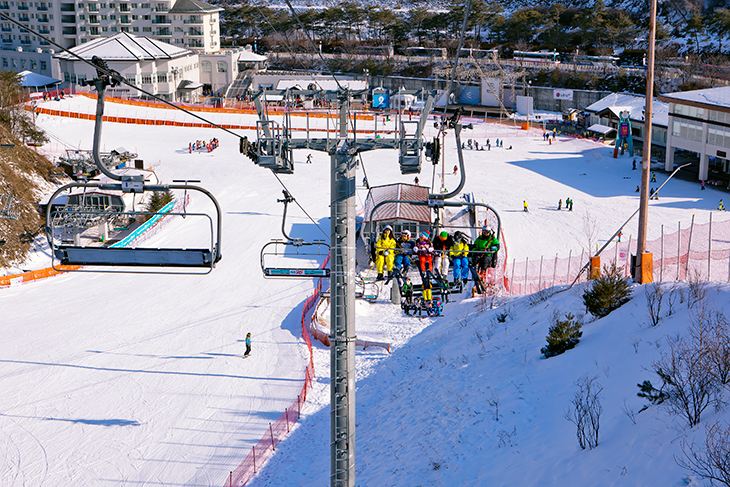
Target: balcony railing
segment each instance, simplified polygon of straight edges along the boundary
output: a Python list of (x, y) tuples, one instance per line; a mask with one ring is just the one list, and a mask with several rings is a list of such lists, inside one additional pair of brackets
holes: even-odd
[(37, 19), (37, 21), (42, 23), (46, 23), (50, 22), (50, 21), (49, 17), (45, 16), (41, 17), (42, 16), (38, 16)]
[(202, 36), (204, 35), (203, 30), (197, 29), (189, 29), (188, 32), (189, 35), (194, 36)]
[(12, 27), (6, 26), (2, 26), (0, 29), (0, 31), (5, 32), (12, 32)]
[(153, 19), (152, 22), (153, 24), (160, 25), (171, 24), (171, 21), (168, 19)]
[(29, 10), (29, 6), (25, 4), (18, 4), (17, 6), (17, 10), (23, 11), (27, 11)]
[(28, 22), (30, 19), (28, 15), (29, 14), (19, 14), (18, 19), (19, 21)]

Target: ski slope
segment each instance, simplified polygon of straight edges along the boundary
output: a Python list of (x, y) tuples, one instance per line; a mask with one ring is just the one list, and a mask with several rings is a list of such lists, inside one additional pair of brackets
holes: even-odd
[[(259, 248), (271, 238), (280, 238), (281, 188), (273, 176), (239, 154), (236, 138), (218, 130), (106, 123), (102, 151), (122, 146), (139, 154), (164, 179), (197, 179), (218, 198), (223, 209), (223, 259), (214, 272), (206, 276), (182, 276), (75, 273), (0, 291), (1, 329), (5, 339), (0, 344), (0, 389), (9, 392), (0, 396), (0, 485), (219, 485), (299, 391), (307, 355), (298, 329), (302, 302), (311, 288), (312, 282), (263, 280), (259, 267)], [(463, 138), (502, 138), (513, 150), (465, 151), (468, 190), (500, 211), (511, 257), (553, 255), (583, 248), (584, 215), (594, 218), (604, 239), (637, 207), (637, 197), (632, 191), (640, 175), (630, 170), (630, 159), (612, 160), (608, 146), (562, 137), (549, 147), (537, 130), (525, 132), (513, 126), (477, 124), (473, 131), (463, 131)], [(672, 181), (653, 205), (650, 237), (657, 235), (661, 224), (688, 223), (693, 212), (703, 222), (722, 194), (685, 181)], [(329, 199), (329, 161), (327, 155), (313, 152), (313, 164), (304, 164), (308, 151), (295, 151), (296, 174), (281, 178), (328, 234)], [(380, 304), (359, 316), (358, 328), (402, 348), (430, 321), (403, 322), (396, 308)], [(37, 123), (53, 136), (44, 150), (52, 154), (71, 147), (90, 148), (93, 122), (41, 115)], [(379, 151), (362, 155), (370, 186), (414, 179), (400, 175), (394, 151)], [(199, 238), (185, 222), (173, 222), (151, 240), (151, 244)], [(177, 111), (107, 104), (107, 113), (120, 115), (134, 109), (134, 115), (185, 120)], [(290, 233), (303, 239), (324, 237), (295, 207), (290, 208)], [(187, 154), (190, 140), (219, 138), (222, 146), (210, 154)], [(75, 96), (48, 106), (91, 113), (93, 101)], [(456, 153), (453, 138), (446, 143), (446, 188), (453, 188), (459, 179), (451, 173)], [(358, 358), (368, 372), (381, 366), (384, 353), (368, 350)], [(318, 380), (327, 383), (327, 352), (318, 348)], [(243, 336), (249, 331), (253, 333), (253, 358), (241, 360)], [(557, 199), (574, 198), (575, 212), (556, 212)], [(200, 198), (192, 197), (190, 211), (209, 209)], [(432, 184), (432, 167), (425, 164), (421, 183)], [(28, 259), (35, 266), (48, 266), (47, 258), (35, 254)], [(255, 117), (236, 115), (234, 123), (254, 125)], [(528, 199), (531, 213), (522, 213), (522, 199)], [(434, 185), (436, 189), (442, 184), (439, 165)], [(358, 187), (358, 200), (363, 201), (367, 190)], [(291, 458), (281, 454), (276, 461), (291, 462)], [(460, 308), (449, 304), (449, 314)], [(287, 482), (269, 485), (305, 485)], [(305, 119), (294, 117), (302, 127)]]
[[(638, 383), (648, 379), (657, 386), (660, 382), (650, 369), (671, 336), (687, 336), (691, 314), (686, 301), (677, 304), (673, 316), (663, 318), (657, 327), (649, 326), (644, 286), (634, 286), (632, 300), (601, 320), (586, 316), (581, 297), (585, 284), (542, 301), (531, 296), (511, 300), (495, 310), (482, 310), (479, 298), (448, 305), (445, 317), (434, 319), (431, 325), (396, 350), (390, 358), (373, 366), (366, 357), (360, 357), (357, 395), (356, 484), (366, 486), (529, 486), (552, 487), (575, 486), (709, 486), (679, 466), (674, 459), (682, 457), (681, 441), (703, 447), (705, 427), (716, 422), (726, 426), (730, 420), (730, 407), (717, 410), (711, 405), (703, 414), (700, 426), (690, 429), (683, 418), (670, 414), (665, 406), (652, 406), (640, 413), (647, 401), (636, 396)], [(329, 476), (329, 412), (326, 388), (313, 400), (320, 403), (281, 445), (251, 487), (327, 485)], [(579, 379), (593, 376), (603, 388), (599, 444), (595, 450), (581, 450), (577, 443), (575, 426), (565, 419)], [(584, 320), (582, 341), (575, 348), (548, 360), (539, 353), (555, 313), (572, 312)], [(730, 313), (730, 285), (712, 285), (705, 301), (707, 311)], [(406, 319), (390, 315), (387, 304), (380, 304), (388, 327)], [(504, 324), (496, 318), (505, 311), (509, 314)]]

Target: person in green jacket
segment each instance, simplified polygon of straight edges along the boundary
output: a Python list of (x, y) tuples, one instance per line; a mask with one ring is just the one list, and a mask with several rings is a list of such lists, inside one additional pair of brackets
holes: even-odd
[(412, 304), (413, 292), (413, 285), (410, 278), (406, 277), (401, 289), (401, 294), (407, 304)]
[(497, 253), (500, 247), (500, 243), (493, 231), (486, 226), (483, 226), (480, 234), (475, 240), (472, 245), (472, 251), (477, 251), (472, 254), (472, 262), (478, 272), (486, 271), (487, 268), (492, 268), (496, 267), (497, 257)]

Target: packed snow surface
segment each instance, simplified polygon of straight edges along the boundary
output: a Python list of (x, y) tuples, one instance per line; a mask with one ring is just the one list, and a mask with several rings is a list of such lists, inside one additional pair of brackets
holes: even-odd
[[(665, 406), (653, 406), (639, 412), (649, 402), (636, 396), (638, 383), (648, 379), (657, 385), (661, 383), (651, 369), (672, 336), (687, 336), (691, 317), (697, 314), (699, 306), (689, 309), (687, 300), (675, 303), (674, 313), (655, 327), (650, 327), (644, 286), (635, 286), (632, 300), (606, 317), (596, 320), (585, 313), (581, 297), (585, 284), (543, 300), (530, 296), (509, 301), (499, 308), (485, 310), (479, 298), (447, 305), (447, 316), (434, 319), (434, 323), (373, 368), (361, 359), (367, 375), (359, 379), (357, 393), (356, 485), (368, 486), (594, 486), (703, 485), (674, 461), (682, 456), (681, 443), (704, 445), (704, 427), (715, 422), (728, 425), (730, 409), (716, 410), (712, 406), (704, 412), (701, 425), (689, 430), (685, 419), (669, 413)], [(321, 393), (323, 408), (310, 414), (282, 445), (252, 485), (256, 487), (290, 485), (326, 485), (329, 477), (329, 410), (324, 389)], [(578, 448), (575, 426), (565, 419), (579, 380), (593, 377), (602, 389), (599, 397), (602, 407), (598, 447), (590, 451)], [(547, 360), (539, 353), (555, 314), (562, 316), (570, 311), (584, 321), (583, 336), (576, 348)], [(730, 312), (730, 285), (717, 285), (710, 287), (704, 302), (707, 310)], [(408, 320), (384, 314), (383, 322)], [(506, 312), (504, 324), (497, 318)], [(679, 289), (687, 295), (686, 284)]]
[[(310, 281), (263, 280), (259, 267), (259, 248), (272, 238), (280, 238), (281, 187), (272, 175), (239, 154), (236, 138), (219, 130), (106, 123), (102, 150), (123, 146), (135, 152), (164, 180), (197, 179), (219, 199), (223, 213), (223, 261), (206, 276), (73, 273), (0, 291), (3, 341), (0, 345), (0, 457), (0, 485), (219, 485), (299, 391), (307, 356), (300, 334), (301, 303), (313, 287)], [(672, 327), (644, 331), (637, 320), (620, 340), (614, 327), (591, 323), (579, 349), (553, 361), (538, 361), (536, 348), (546, 332), (545, 311), (533, 316), (524, 302), (515, 303), (514, 321), (495, 329), (483, 352), (474, 331), (492, 316), (471, 317), (462, 328), (455, 317), (469, 315), (474, 303), (447, 305), (448, 318), (410, 345), (408, 339), (431, 321), (404, 320), (393, 306), (379, 303), (358, 315), (358, 329), (373, 330), (396, 346), (392, 360), (371, 349), (360, 355), (363, 400), (359, 424), (363, 479), (380, 479), (363, 485), (388, 485), (387, 471), (417, 473), (425, 485), (452, 485), (472, 468), (484, 479), (497, 478), (497, 465), (510, 465), (515, 480), (551, 462), (571, 466), (579, 455), (604, 455), (608, 448), (588, 453), (573, 452), (562, 411), (576, 374), (599, 374), (607, 387), (616, 387), (622, 369), (629, 368), (621, 386), (630, 387), (648, 374), (629, 367), (646, 366), (659, 335)], [(500, 211), (511, 257), (536, 257), (583, 249), (584, 219), (594, 218), (604, 239), (637, 208), (638, 171), (631, 171), (629, 158), (612, 159), (610, 147), (562, 136), (551, 146), (542, 139), (540, 130), (522, 131), (512, 125), (478, 124), (462, 137), (492, 142), (492, 151), (465, 151), (467, 178), (466, 189)], [(320, 485), (326, 482), (327, 412), (316, 412), (285, 449), (262, 479), (272, 485)], [(672, 180), (652, 209), (650, 237), (658, 235), (661, 224), (686, 226), (693, 212), (703, 222), (722, 194), (711, 189), (701, 192), (697, 183)], [(295, 152), (296, 173), (281, 179), (329, 235), (329, 161), (327, 155), (313, 152), (313, 164), (305, 164), (307, 150)], [(93, 123), (89, 121), (40, 115), (37, 123), (52, 136), (44, 151), (57, 154), (68, 148), (90, 149)], [(364, 153), (358, 185), (365, 169), (371, 186), (414, 179), (399, 173), (394, 151)], [(459, 177), (450, 171), (456, 162), (454, 141), (446, 143), (446, 171), (424, 164), (422, 184), (455, 188)], [(150, 245), (196, 241), (198, 226), (176, 219), (149, 241)], [(299, 238), (325, 237), (298, 209), (291, 208), (288, 231)], [(178, 112), (107, 104), (109, 114), (184, 119)], [(316, 349), (320, 396), (315, 395), (310, 413), (326, 403), (327, 351)], [(211, 153), (188, 154), (189, 141), (219, 138), (222, 146)], [(541, 384), (554, 376), (545, 371), (585, 356), (564, 380)], [(91, 100), (75, 97), (49, 106), (92, 113)], [(617, 353), (633, 353), (631, 333), (641, 337), (642, 362), (620, 362)], [(500, 400), (501, 421), (490, 421), (487, 406), (491, 393)], [(493, 448), (499, 431), (513, 432), (515, 446)], [(243, 336), (253, 333), (253, 357), (241, 359)], [(225, 115), (225, 121), (254, 126), (253, 115)], [(209, 211), (203, 197), (193, 194), (189, 211)], [(575, 200), (574, 212), (556, 211), (558, 198)], [(379, 395), (405, 407), (393, 411), (375, 401)], [(567, 293), (561, 310), (577, 309), (575, 293)], [(396, 431), (404, 431), (402, 450), (390, 449)], [(659, 421), (650, 432), (667, 441), (667, 428)], [(610, 464), (610, 478), (619, 479), (623, 459)], [(48, 266), (47, 256), (29, 256), (32, 267)], [(540, 433), (557, 435), (559, 448), (551, 449)], [(632, 475), (639, 462), (626, 452), (625, 466)], [(674, 482), (677, 470), (655, 468)], [(419, 392), (417, 409), (409, 398), (409, 389)], [(605, 445), (612, 443), (611, 420), (607, 424)], [(307, 454), (287, 455), (288, 448), (308, 450)], [(522, 213), (522, 199), (528, 199), (531, 213)], [(396, 465), (392, 459), (415, 460), (411, 465)], [(299, 438), (307, 436), (317, 441), (305, 447)], [(494, 138), (504, 139), (504, 149), (494, 148)], [(593, 364), (599, 351), (612, 354)], [(576, 476), (589, 474), (576, 463)], [(607, 415), (621, 415), (606, 403)], [(357, 197), (361, 204), (366, 193), (360, 186)], [(379, 438), (380, 452), (368, 438)], [(384, 389), (387, 374), (395, 382)], [(445, 363), (430, 352), (440, 350)], [(376, 436), (387, 428), (393, 436)], [(668, 458), (659, 447), (658, 460)], [(482, 452), (479, 461), (468, 452)], [(539, 397), (563, 398), (536, 402)], [(373, 122), (358, 121), (359, 129)], [(606, 345), (598, 339), (608, 333)], [(294, 117), (303, 128), (304, 118)]]

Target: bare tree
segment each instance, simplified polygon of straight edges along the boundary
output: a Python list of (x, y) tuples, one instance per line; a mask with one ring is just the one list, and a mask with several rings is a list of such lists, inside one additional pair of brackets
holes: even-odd
[(696, 305), (704, 302), (707, 294), (707, 282), (702, 277), (699, 271), (695, 270), (689, 274), (688, 277), (688, 301), (687, 299), (688, 308), (691, 309)]
[(602, 408), (599, 396), (603, 389), (596, 377), (585, 377), (578, 380), (577, 384), (578, 388), (571, 402), (571, 407), (566, 413), (565, 418), (576, 426), (576, 434), (580, 448), (585, 449), (587, 448), (592, 449), (597, 447), (599, 442), (600, 417), (602, 412)]
[(583, 234), (586, 253), (590, 256), (594, 254), (597, 249), (593, 247), (597, 244), (598, 229), (598, 225), (595, 217), (591, 215), (586, 211), (583, 216)]
[(730, 487), (730, 426), (723, 427), (716, 423), (706, 428), (705, 448), (701, 451), (686, 441), (682, 441), (682, 449), (683, 457), (676, 460), (679, 465), (702, 478), (711, 482)]
[(683, 292), (676, 283), (672, 283), (667, 294), (667, 316), (673, 316), (678, 299), (680, 303), (684, 301), (682, 296)]
[(714, 312), (707, 319), (707, 346), (709, 358), (716, 380), (721, 384), (726, 386), (730, 384), (730, 325), (725, 315), (721, 312)]
[(708, 350), (708, 342), (707, 335), (702, 326), (698, 327), (693, 323), (692, 335), (689, 341), (679, 338), (669, 340), (667, 349), (653, 365), (654, 370), (664, 383), (663, 389), (666, 394), (666, 399), (664, 403), (668, 405), (672, 411), (685, 417), (690, 427), (699, 424), (701, 415), (717, 396), (720, 392), (719, 382), (716, 378)]
[(657, 283), (646, 285), (644, 289), (645, 289), (647, 308), (651, 326), (657, 326), (661, 319), (662, 308), (665, 298), (665, 292), (663, 287)]

